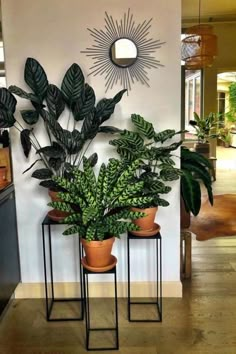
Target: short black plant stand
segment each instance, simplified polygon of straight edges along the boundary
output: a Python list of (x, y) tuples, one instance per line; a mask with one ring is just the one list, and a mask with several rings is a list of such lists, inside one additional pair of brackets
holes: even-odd
[[(97, 269), (93, 271), (90, 266), (89, 268), (86, 262), (85, 257), (82, 258), (83, 274), (84, 296), (85, 311), (86, 333), (86, 349), (90, 351), (91, 350), (119, 350), (118, 322), (117, 280), (116, 269), (116, 263), (112, 268), (108, 270), (104, 271)], [(98, 274), (102, 274), (113, 275), (114, 285), (114, 307), (110, 311), (109, 307), (104, 301), (102, 305), (100, 299), (94, 298), (91, 307), (91, 301), (89, 291), (89, 275), (93, 276)], [(112, 323), (111, 327), (104, 326), (99, 328), (95, 323), (100, 323), (102, 322), (110, 322)], [(104, 338), (104, 336), (102, 340), (102, 331), (108, 335), (112, 335), (108, 339)], [(104, 307), (103, 311), (99, 315), (98, 307), (101, 308), (102, 306)], [(99, 335), (96, 339), (96, 333), (99, 333)], [(91, 338), (92, 336), (92, 332), (95, 337)], [(96, 346), (92, 345), (95, 341)], [(96, 301), (100, 302), (96, 305)], [(100, 346), (96, 344), (100, 342)], [(111, 257), (115, 258), (114, 256)]]
[[(45, 286), (46, 308), (46, 315), (47, 321), (74, 321), (83, 320), (84, 316), (83, 296), (82, 273), (82, 269), (80, 261), (79, 263), (80, 285), (80, 297), (66, 298), (59, 298), (55, 296), (54, 285), (53, 260), (53, 252), (51, 232), (51, 226), (62, 225), (56, 221), (51, 220), (47, 215), (42, 222), (42, 229), (43, 251), (44, 266)], [(57, 305), (61, 305), (63, 311), (63, 315), (58, 315), (56, 305), (54, 309), (55, 302)], [(78, 256), (81, 260), (81, 247), (79, 244), (78, 251)], [(46, 233), (48, 237), (45, 236)]]
[[(128, 261), (128, 320), (131, 322), (162, 322), (162, 251), (161, 236), (158, 231), (155, 235), (149, 236), (142, 235), (137, 236), (133, 235), (128, 231), (127, 241)], [(131, 298), (131, 278), (130, 280), (131, 267), (130, 254), (131, 240), (134, 242), (145, 240), (151, 241), (156, 243), (156, 259), (153, 260), (156, 268), (156, 295), (154, 300), (150, 302), (151, 301), (132, 301)], [(154, 305), (157, 313), (154, 318), (148, 317), (149, 312), (147, 306), (147, 311), (144, 312), (148, 316), (144, 318), (134, 318), (131, 314), (131, 309), (132, 305), (137, 305), (141, 306)]]

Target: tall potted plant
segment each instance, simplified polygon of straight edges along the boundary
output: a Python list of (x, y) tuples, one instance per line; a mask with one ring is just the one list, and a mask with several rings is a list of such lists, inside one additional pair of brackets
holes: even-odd
[(198, 142), (194, 144), (195, 151), (196, 151), (202, 154), (208, 158), (210, 157), (210, 148), (209, 139), (213, 139), (218, 137), (218, 134), (212, 132), (212, 129), (216, 128), (217, 126), (218, 121), (216, 116), (214, 113), (210, 113), (209, 115), (205, 117), (200, 117), (195, 111), (194, 114), (194, 120), (190, 120), (189, 123), (195, 130)]
[(172, 129), (168, 129), (160, 132), (156, 132), (152, 124), (139, 115), (135, 114), (131, 114), (131, 120), (135, 127), (135, 131), (123, 130), (119, 135), (118, 139), (114, 139), (110, 141), (110, 144), (116, 147), (119, 155), (124, 163), (129, 164), (136, 159), (140, 159), (142, 163), (133, 175), (133, 182), (137, 183), (142, 181), (144, 186), (142, 190), (142, 195), (150, 197), (150, 201), (144, 203), (140, 203), (139, 208), (144, 209), (144, 211), (148, 216), (134, 222), (144, 230), (151, 230), (154, 226), (154, 220), (158, 205), (164, 207), (169, 206), (169, 202), (162, 198), (161, 195), (169, 193), (171, 190), (171, 187), (165, 183), (170, 182), (179, 178), (180, 172), (175, 166), (175, 162), (171, 153), (176, 150), (182, 143), (182, 141), (174, 142), (169, 145), (165, 145), (164, 143), (179, 133)]
[[(63, 176), (70, 171), (71, 167), (80, 165), (83, 157), (95, 136), (99, 133), (113, 133), (120, 130), (114, 127), (104, 126), (103, 123), (108, 120), (114, 111), (116, 105), (121, 99), (126, 90), (122, 90), (111, 99), (103, 98), (96, 104), (96, 97), (93, 88), (85, 82), (83, 73), (79, 65), (75, 63), (71, 65), (64, 75), (60, 88), (53, 84), (49, 83), (46, 73), (40, 63), (35, 58), (28, 58), (25, 63), (24, 76), (25, 81), (31, 90), (30, 93), (16, 86), (10, 86), (9, 89), (4, 88), (0, 88), (0, 127), (9, 128), (14, 126), (20, 133), (20, 139), (25, 156), (28, 157), (31, 149), (33, 147), (38, 157), (34, 163), (24, 172), (26, 172), (32, 168), (37, 164), (42, 164), (41, 168), (35, 170), (31, 176), (40, 180), (40, 185), (49, 188), (55, 189), (56, 186), (52, 179), (52, 176)], [(21, 115), (23, 122), (16, 119), (14, 114), (16, 109), (17, 102), (14, 95), (18, 96), (29, 101), (31, 106), (26, 110), (21, 110)], [(41, 119), (43, 120), (42, 130), (47, 139), (48, 145), (42, 146), (39, 139), (36, 135), (35, 128)], [(91, 163), (95, 165), (97, 157), (96, 154), (91, 157)]]
[(83, 161), (83, 171), (77, 168), (73, 169), (72, 173), (73, 177), (72, 180), (61, 177), (53, 177), (54, 181), (65, 191), (59, 193), (62, 202), (52, 202), (48, 204), (62, 211), (70, 212), (70, 215), (64, 219), (64, 223), (71, 225), (62, 233), (65, 235), (78, 234), (85, 250), (88, 266), (101, 268), (107, 266), (111, 260), (111, 250), (115, 237), (119, 237), (123, 232), (140, 229), (131, 220), (144, 216), (144, 213), (130, 211), (130, 206), (137, 205), (150, 202), (151, 198), (146, 196), (142, 196), (141, 192), (144, 184), (142, 181), (132, 183), (134, 173), (140, 164), (137, 159), (128, 166), (116, 159), (110, 159), (108, 165), (102, 164), (97, 178), (88, 160), (84, 156)]

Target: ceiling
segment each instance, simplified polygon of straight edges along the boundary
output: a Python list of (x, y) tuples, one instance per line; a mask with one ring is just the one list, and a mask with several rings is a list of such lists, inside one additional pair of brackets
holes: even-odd
[[(236, 21), (236, 0), (200, 0), (200, 10), (201, 22), (221, 22)], [(198, 21), (199, 13), (199, 0), (182, 0), (182, 19), (183, 23), (186, 23)]]

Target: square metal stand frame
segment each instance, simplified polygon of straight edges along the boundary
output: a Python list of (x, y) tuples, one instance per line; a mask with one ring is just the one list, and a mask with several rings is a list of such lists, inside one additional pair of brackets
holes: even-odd
[[(161, 236), (159, 232), (153, 236), (135, 236), (128, 232), (127, 239), (128, 264), (128, 318), (129, 322), (162, 322), (162, 241)], [(130, 241), (134, 239), (136, 243), (139, 240), (143, 240), (154, 241), (156, 244), (156, 294), (155, 301), (149, 302), (131, 301), (131, 290), (130, 267), (131, 269), (130, 260)], [(157, 306), (157, 319), (131, 319), (131, 305), (152, 305), (152, 304)]]
[[(82, 267), (79, 261), (80, 285), (80, 291), (81, 297), (73, 298), (55, 298), (54, 287), (53, 262), (52, 246), (51, 227), (53, 225), (63, 225), (63, 223), (59, 223), (50, 219), (47, 215), (42, 222), (42, 230), (43, 252), (44, 268), (45, 286), (46, 308), (46, 317), (47, 321), (78, 321), (83, 320), (84, 316), (83, 292), (82, 275)], [(66, 302), (75, 302), (80, 303), (80, 317), (52, 317), (53, 304), (57, 302), (61, 303)], [(48, 243), (49, 266), (47, 267), (46, 251), (46, 247), (45, 228), (47, 229)], [(79, 259), (81, 259), (81, 247), (79, 244)], [(49, 297), (49, 292), (48, 285), (51, 290), (51, 297)], [(50, 276), (50, 280), (48, 283), (48, 272)]]
[[(113, 268), (107, 271), (103, 272), (95, 272), (91, 271), (84, 267), (83, 268), (83, 275), (84, 295), (85, 313), (86, 335), (86, 349), (89, 351), (95, 350), (94, 351), (119, 350), (119, 344), (118, 321), (118, 309), (117, 288), (117, 284), (116, 265)], [(102, 328), (98, 327), (91, 327), (90, 309), (89, 292), (89, 275), (93, 275), (100, 274), (113, 274), (114, 278), (114, 316), (115, 314), (114, 321), (114, 327), (106, 327)], [(90, 331), (115, 331), (115, 343), (114, 347), (90, 347)]]

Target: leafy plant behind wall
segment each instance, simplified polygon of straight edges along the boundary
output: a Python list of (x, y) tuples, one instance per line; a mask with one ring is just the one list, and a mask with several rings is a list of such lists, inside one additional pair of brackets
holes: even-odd
[(176, 142), (169, 145), (164, 144), (166, 141), (181, 133), (180, 131), (177, 132), (171, 128), (160, 132), (156, 132), (152, 124), (139, 115), (135, 114), (131, 114), (131, 119), (135, 127), (136, 131), (125, 130), (119, 133), (119, 138), (110, 141), (110, 144), (116, 147), (118, 153), (123, 161), (127, 164), (129, 164), (139, 158), (142, 162), (139, 168), (133, 176), (133, 182), (136, 183), (139, 181), (144, 183), (142, 195), (152, 198), (151, 203), (144, 203), (140, 205), (141, 208), (145, 208), (151, 206), (167, 206), (170, 204), (166, 200), (160, 197), (160, 194), (166, 194), (171, 191), (171, 187), (165, 184), (168, 182), (179, 179), (180, 171), (175, 167), (175, 163), (172, 154), (182, 143), (182, 141)]
[[(30, 93), (16, 86), (10, 86), (9, 89), (0, 88), (0, 128), (13, 127), (20, 131), (20, 140), (26, 157), (28, 157), (32, 146), (34, 148), (39, 157), (25, 172), (29, 170), (37, 163), (42, 162), (44, 167), (34, 171), (31, 176), (41, 180), (40, 185), (49, 188), (55, 187), (55, 182), (52, 181), (52, 175), (62, 176), (70, 173), (72, 167), (80, 165), (83, 157), (92, 141), (98, 133), (114, 133), (120, 131), (117, 127), (103, 126), (103, 123), (108, 120), (114, 111), (116, 105), (121, 99), (126, 90), (119, 91), (113, 98), (109, 99), (103, 98), (95, 105), (96, 99), (93, 88), (85, 82), (83, 73), (78, 64), (72, 64), (65, 74), (60, 89), (55, 85), (49, 83), (47, 76), (43, 68), (38, 61), (32, 58), (28, 58), (25, 65), (24, 78), (26, 83), (32, 91)], [(30, 101), (32, 106), (30, 109), (20, 111), (24, 122), (27, 126), (23, 126), (14, 116), (17, 102), (13, 94)], [(43, 120), (44, 132), (48, 138), (49, 145), (42, 147), (35, 133), (34, 128), (42, 117)], [(89, 160), (93, 166), (97, 160), (97, 154), (93, 154)], [(66, 118), (66, 124), (59, 123)], [(77, 128), (80, 124), (82, 129)], [(68, 129), (72, 126), (72, 130)]]

